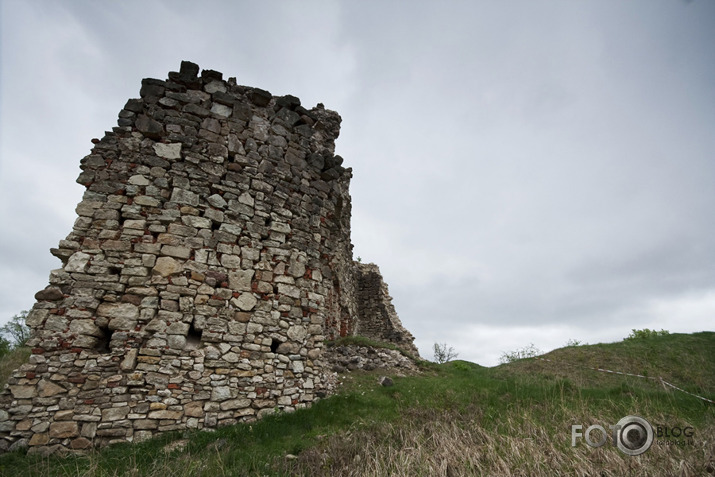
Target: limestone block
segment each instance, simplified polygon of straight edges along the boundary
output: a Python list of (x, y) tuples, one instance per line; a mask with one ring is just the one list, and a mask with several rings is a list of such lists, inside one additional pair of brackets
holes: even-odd
[(124, 358), (120, 364), (120, 369), (124, 371), (129, 371), (134, 369), (136, 365), (138, 350), (134, 348), (126, 352)]
[(307, 331), (305, 327), (301, 325), (293, 325), (288, 329), (287, 334), (290, 339), (298, 342), (302, 342), (307, 336)]
[(182, 144), (180, 143), (162, 144), (164, 143), (157, 143), (152, 146), (157, 156), (167, 159), (173, 160), (181, 158), (181, 154)]
[(163, 132), (163, 128), (162, 124), (155, 120), (145, 115), (142, 114), (138, 116), (135, 125), (139, 131), (147, 137), (154, 138), (159, 138)]
[(69, 321), (65, 317), (56, 315), (51, 315), (45, 322), (44, 329), (47, 330), (63, 332), (67, 329), (69, 325)]
[[(220, 260), (222, 266), (229, 269), (239, 269), (241, 266), (241, 260), (240, 256), (236, 255), (228, 254), (223, 254)], [(250, 278), (249, 280), (249, 288), (250, 286)]]
[(82, 425), (81, 432), (81, 436), (90, 439), (94, 438), (96, 434), (97, 428), (97, 423), (95, 422), (86, 422)]
[(102, 410), (102, 421), (115, 421), (125, 419), (130, 409), (128, 406), (123, 406), (119, 407), (114, 407)]
[(191, 249), (187, 247), (180, 246), (164, 245), (161, 249), (161, 253), (168, 256), (183, 259), (189, 259), (191, 255)]
[(228, 277), (229, 282), (229, 286), (232, 290), (239, 291), (250, 291), (252, 279), (255, 273), (255, 270), (235, 270), (229, 272)]
[(37, 328), (41, 326), (49, 314), (49, 310), (45, 309), (41, 309), (33, 308), (28, 314), (26, 318), (26, 324), (31, 328)]
[(131, 184), (139, 186), (146, 186), (152, 184), (150, 183), (152, 182), (143, 175), (139, 174), (131, 176), (128, 180), (128, 183)]
[(143, 430), (158, 429), (158, 421), (151, 419), (138, 419), (133, 421), (133, 428), (136, 430)]
[(294, 298), (300, 298), (301, 293), (301, 289), (296, 286), (284, 283), (278, 283), (277, 288), (278, 286), (278, 294), (285, 295)]
[(243, 311), (250, 311), (254, 309), (258, 301), (253, 294), (249, 293), (242, 293), (240, 296), (231, 300), (231, 303), (239, 309)]
[(70, 332), (80, 335), (86, 335), (98, 337), (102, 337), (103, 334), (99, 327), (95, 324), (94, 320), (88, 319), (75, 319), (70, 322), (69, 326)]
[(228, 205), (221, 195), (217, 194), (214, 194), (208, 197), (207, 198), (207, 202), (214, 207), (221, 209), (223, 209)]
[(292, 261), (287, 270), (288, 274), (296, 278), (303, 277), (304, 273), (305, 275), (306, 268), (304, 264), (297, 261)]
[(49, 381), (43, 379), (39, 381), (37, 387), (39, 396), (44, 398), (45, 397), (50, 397), (54, 396), (58, 394), (66, 393), (67, 391), (64, 387), (57, 385)]
[(35, 299), (37, 300), (56, 301), (60, 300), (64, 298), (64, 294), (59, 288), (55, 287), (48, 287), (40, 291), (35, 294)]
[(184, 415), (191, 417), (203, 417), (204, 413), (203, 407), (203, 403), (199, 401), (188, 402), (184, 407)]
[(136, 305), (129, 303), (102, 303), (97, 309), (97, 316), (104, 317), (111, 319), (136, 320), (139, 315), (139, 310)]
[(75, 437), (79, 435), (78, 423), (73, 421), (58, 421), (50, 424), (49, 431), (49, 437), (62, 439)]
[(182, 216), (182, 222), (186, 225), (191, 227), (200, 228), (211, 228), (212, 222), (210, 219), (202, 217), (192, 216)]
[(64, 268), (65, 272), (77, 272), (81, 273), (85, 271), (91, 257), (89, 254), (79, 251), (72, 254), (68, 260)]
[(230, 387), (226, 386), (217, 386), (212, 389), (211, 400), (217, 402), (228, 400), (232, 397), (232, 392)]
[(92, 442), (86, 438), (84, 437), (79, 437), (75, 439), (73, 439), (70, 443), (70, 448), (75, 450), (79, 450), (88, 449), (92, 446)]
[(42, 446), (46, 445), (49, 441), (49, 435), (46, 433), (36, 433), (34, 434), (33, 434), (29, 441), (29, 446)]
[(149, 412), (148, 417), (150, 419), (177, 420), (182, 418), (184, 411), (167, 410), (156, 410)]
[[(127, 331), (131, 331), (135, 329), (138, 323), (137, 320), (134, 320), (127, 317), (116, 317), (118, 318), (113, 318), (109, 321), (108, 328), (113, 331), (120, 330)], [(116, 334), (115, 337), (120, 335)]]
[(186, 346), (187, 340), (186, 336), (180, 335), (169, 335), (167, 338), (167, 344), (170, 348), (174, 349), (183, 350)]
[(180, 272), (183, 270), (183, 265), (172, 257), (158, 257), (153, 269), (153, 273), (166, 277)]
[(193, 206), (198, 206), (199, 202), (199, 198), (197, 194), (185, 189), (175, 187), (172, 192), (170, 201), (182, 204), (185, 204)]
[(230, 117), (233, 111), (233, 109), (225, 105), (218, 103), (214, 103), (211, 109), (211, 112), (219, 116), (224, 117)]
[(251, 400), (246, 398), (240, 398), (238, 399), (233, 399), (222, 402), (221, 401), (220, 408), (222, 411), (238, 409), (246, 408), (251, 405)]

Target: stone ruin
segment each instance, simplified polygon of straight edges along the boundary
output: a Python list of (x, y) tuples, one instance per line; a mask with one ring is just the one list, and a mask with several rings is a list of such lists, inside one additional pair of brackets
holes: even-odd
[(118, 126), (95, 143), (90, 154), (82, 159), (78, 182), (86, 187), (72, 232), (50, 252), (62, 261), (62, 268), (50, 272), (49, 286), (35, 295), (37, 301), (26, 319), (32, 332), (30, 360), (13, 373), (0, 398), (0, 451), (28, 446), (31, 451), (79, 450), (124, 441), (140, 441), (165, 431), (212, 428), (255, 419), (275, 410), (291, 411), (306, 406), (329, 393), (335, 376), (326, 355), (325, 341), (355, 334), (394, 344), (417, 357), (412, 335), (402, 327), (377, 266), (353, 262), (350, 229), (351, 201), (348, 189), (352, 171), (334, 151), (342, 118), (321, 104), (307, 110), (294, 95), (276, 97), (261, 89), (237, 85), (234, 79), (183, 61), (179, 72), (170, 72), (167, 80), (143, 79), (139, 99), (130, 99), (119, 113)]

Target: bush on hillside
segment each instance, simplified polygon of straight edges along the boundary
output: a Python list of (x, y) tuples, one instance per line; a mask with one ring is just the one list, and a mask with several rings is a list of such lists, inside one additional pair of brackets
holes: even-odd
[(652, 330), (645, 328), (640, 330), (632, 329), (632, 331), (623, 341), (630, 340), (647, 339), (662, 336), (666, 336), (670, 334), (669, 331), (661, 329), (660, 331)]

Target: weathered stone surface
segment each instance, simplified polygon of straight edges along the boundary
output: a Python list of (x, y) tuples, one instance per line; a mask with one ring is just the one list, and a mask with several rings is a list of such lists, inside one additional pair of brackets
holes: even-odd
[(137, 119), (135, 124), (138, 130), (146, 136), (150, 138), (158, 138), (162, 135), (163, 131), (163, 125), (157, 121), (147, 116), (142, 114)]
[(83, 437), (78, 437), (80, 438), (73, 439), (70, 443), (70, 448), (74, 450), (79, 450), (88, 449), (92, 446), (92, 442), (88, 439)]
[(178, 273), (183, 270), (181, 263), (171, 257), (160, 257), (156, 259), (155, 265), (153, 268), (153, 272), (162, 276), (165, 277)]
[(29, 446), (39, 446), (46, 445), (49, 441), (49, 435), (46, 433), (36, 433), (30, 438), (29, 442)]
[(52, 272), (49, 286), (35, 295), (38, 301), (27, 317), (32, 354), (0, 394), (0, 451), (30, 445), (33, 452), (78, 451), (123, 440), (140, 441), (169, 430), (208, 429), (265, 416), (277, 410), (294, 411), (331, 392), (336, 381), (332, 366), (354, 369), (385, 366), (410, 369), (402, 354), (346, 348), (352, 357), (323, 347), (326, 340), (359, 332), (413, 351), (412, 336), (401, 326), (377, 267), (361, 265), (351, 261), (349, 171), (334, 152), (340, 124), (340, 115), (321, 106), (306, 110), (293, 96), (273, 97), (269, 92), (224, 81), (222, 75), (185, 61), (167, 80), (143, 79), (139, 99), (127, 101), (117, 123), (81, 162), (80, 184), (88, 188), (76, 210), (78, 217), (70, 234), (51, 252), (63, 261), (63, 268)]
[(102, 421), (115, 421), (120, 420), (126, 418), (130, 410), (129, 406), (124, 406), (120, 407), (115, 407), (104, 409), (102, 411)]
[(204, 413), (203, 407), (203, 403), (197, 401), (188, 403), (184, 407), (184, 414), (189, 417), (203, 417)]
[(153, 148), (157, 156), (168, 159), (181, 159), (181, 152), (182, 144), (180, 143), (165, 144), (159, 143), (153, 144)]
[(40, 291), (35, 294), (35, 299), (38, 300), (55, 301), (60, 300), (65, 297), (60, 289), (56, 287), (48, 287), (41, 291)]
[(99, 327), (96, 324), (94, 320), (86, 319), (75, 319), (70, 322), (69, 325), (70, 332), (77, 334), (94, 336), (99, 337), (103, 336), (103, 334)]
[(81, 252), (76, 252), (70, 256), (67, 263), (63, 269), (67, 272), (83, 272), (86, 268), (91, 257), (91, 255)]
[(127, 351), (120, 365), (120, 369), (123, 371), (128, 371), (133, 370), (136, 366), (138, 351), (136, 348), (134, 348)]
[(250, 291), (251, 287), (252, 279), (255, 273), (255, 270), (239, 270), (237, 271), (232, 271), (228, 274), (229, 286), (232, 290), (239, 291)]
[(219, 402), (220, 401), (224, 401), (231, 398), (232, 395), (231, 390), (228, 386), (217, 386), (212, 390), (211, 399), (213, 401)]
[(287, 332), (288, 337), (293, 340), (300, 342), (306, 338), (307, 332), (305, 328), (301, 325), (294, 325), (289, 328)]
[(9, 388), (12, 395), (15, 399), (28, 399), (33, 397), (38, 394), (35, 386), (31, 385), (10, 385)]
[(250, 399), (244, 398), (234, 399), (225, 401), (220, 404), (220, 410), (229, 410), (240, 409), (249, 407), (252, 403)]
[(250, 293), (243, 293), (237, 298), (233, 298), (232, 302), (237, 308), (243, 311), (250, 311), (254, 309), (258, 300)]
[(50, 397), (54, 396), (58, 394), (66, 393), (66, 389), (51, 382), (43, 379), (39, 381), (37, 389), (38, 389), (38, 395), (41, 397)]
[(102, 303), (97, 309), (97, 315), (101, 317), (133, 320), (137, 319), (139, 315), (139, 309), (136, 305), (129, 303)]
[(148, 418), (151, 419), (174, 420), (180, 419), (183, 415), (183, 411), (159, 410), (155, 411), (151, 411), (148, 415)]
[(71, 421), (60, 421), (51, 423), (49, 429), (49, 438), (59, 438), (61, 439), (75, 437), (79, 435), (79, 430), (77, 422)]

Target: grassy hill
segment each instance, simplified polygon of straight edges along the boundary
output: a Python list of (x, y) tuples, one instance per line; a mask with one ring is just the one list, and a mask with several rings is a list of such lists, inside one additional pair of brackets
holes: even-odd
[[(173, 433), (138, 445), (120, 444), (86, 456), (44, 458), (14, 454), (0, 456), (0, 475), (175, 476), (303, 475), (308, 476), (453, 476), (472, 475), (518, 476), (580, 475), (584, 476), (715, 475), (715, 405), (661, 384), (660, 379), (638, 378), (596, 371), (590, 368), (603, 368), (658, 378), (715, 401), (715, 333), (676, 334), (605, 344), (565, 347), (542, 356), (550, 361), (526, 359), (488, 369), (462, 360), (439, 365), (424, 362), (421, 376), (394, 376), (394, 386), (384, 388), (378, 384), (379, 373), (354, 372), (343, 376), (340, 392), (307, 410), (270, 416), (258, 422), (219, 429), (214, 432)], [(693, 428), (691, 439), (668, 444), (659, 436), (648, 451), (632, 458), (616, 448), (610, 436), (603, 447), (590, 447), (580, 438), (572, 448), (571, 424), (608, 426), (628, 415), (639, 415), (660, 429)]]

